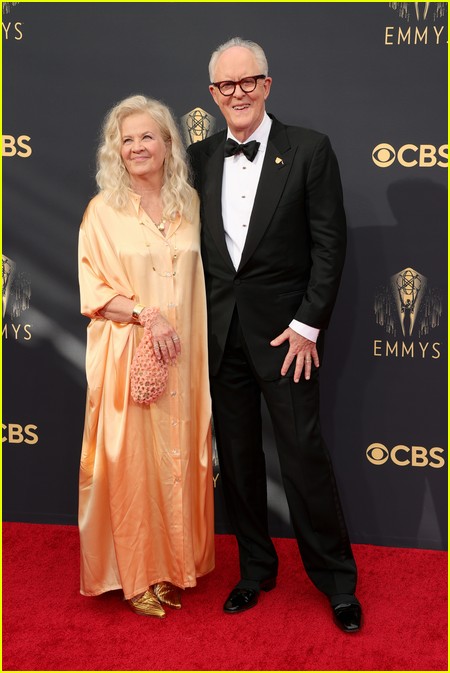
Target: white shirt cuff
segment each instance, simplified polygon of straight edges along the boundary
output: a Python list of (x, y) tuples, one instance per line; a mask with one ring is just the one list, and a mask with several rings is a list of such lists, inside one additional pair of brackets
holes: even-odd
[(311, 341), (316, 342), (320, 332), (320, 329), (315, 328), (305, 324), (295, 319), (291, 321), (289, 326), (297, 333)]

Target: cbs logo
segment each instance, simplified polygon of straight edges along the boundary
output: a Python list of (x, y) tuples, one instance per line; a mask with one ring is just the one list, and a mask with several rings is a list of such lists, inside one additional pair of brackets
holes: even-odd
[(38, 441), (38, 436), (36, 432), (38, 426), (31, 424), (24, 426), (13, 423), (8, 425), (2, 424), (2, 443), (5, 442), (12, 444), (24, 443), (29, 444), (36, 444)]
[(423, 467), (427, 466), (435, 468), (440, 468), (445, 465), (445, 461), (443, 457), (444, 449), (437, 447), (433, 447), (428, 451), (425, 447), (416, 446), (408, 447), (404, 445), (397, 445), (389, 451), (383, 444), (377, 442), (370, 445), (366, 451), (366, 456), (369, 462), (375, 465), (383, 465), (389, 460), (401, 467), (408, 466), (419, 467)]
[(2, 135), (2, 157), (11, 157), (17, 155), (18, 157), (25, 158), (31, 156), (32, 153), (32, 149), (28, 142), (32, 139), (27, 135), (21, 135), (16, 138), (10, 135)]
[(381, 143), (375, 147), (372, 153), (372, 159), (376, 166), (383, 168), (391, 166), (396, 159), (403, 167), (412, 168), (418, 166), (422, 168), (426, 168), (436, 166), (447, 168), (448, 164), (448, 145), (446, 144), (437, 147), (433, 145), (424, 144), (420, 145), (406, 144), (402, 146), (396, 151), (393, 146), (387, 143)]

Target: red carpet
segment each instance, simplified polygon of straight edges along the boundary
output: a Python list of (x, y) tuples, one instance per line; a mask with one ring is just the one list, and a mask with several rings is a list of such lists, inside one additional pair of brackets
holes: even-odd
[(82, 597), (78, 592), (78, 533), (76, 527), (8, 523), (3, 525), (3, 671), (107, 670), (134, 671), (171, 670), (337, 670), (341, 671), (386, 670), (447, 670), (447, 555), (443, 552), (386, 548), (361, 545), (353, 546), (360, 576), (358, 595), (364, 607), (365, 623), (360, 633), (349, 635), (343, 633), (332, 623), (328, 601), (313, 588), (301, 567), (295, 541), (283, 539), (274, 540), (281, 560), (279, 580), (276, 590), (262, 595), (257, 608), (236, 616), (225, 615), (221, 610), (223, 601), (237, 579), (237, 554), (233, 536), (216, 536), (217, 565), (215, 572), (200, 580), (196, 588), (183, 592), (183, 610), (170, 612), (163, 621), (134, 615), (117, 591), (95, 598)]

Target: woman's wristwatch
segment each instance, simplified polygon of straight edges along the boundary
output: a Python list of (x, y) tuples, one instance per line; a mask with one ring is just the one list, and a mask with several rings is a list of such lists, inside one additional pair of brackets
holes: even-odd
[(140, 315), (144, 309), (145, 307), (144, 305), (140, 304), (136, 304), (133, 309), (132, 312), (132, 319), (134, 322), (138, 322), (139, 320)]

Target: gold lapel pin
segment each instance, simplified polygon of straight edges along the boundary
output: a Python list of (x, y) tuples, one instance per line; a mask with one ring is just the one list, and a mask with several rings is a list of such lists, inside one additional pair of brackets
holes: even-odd
[(283, 160), (279, 157), (276, 157), (275, 162), (278, 165), (284, 165), (284, 164)]

